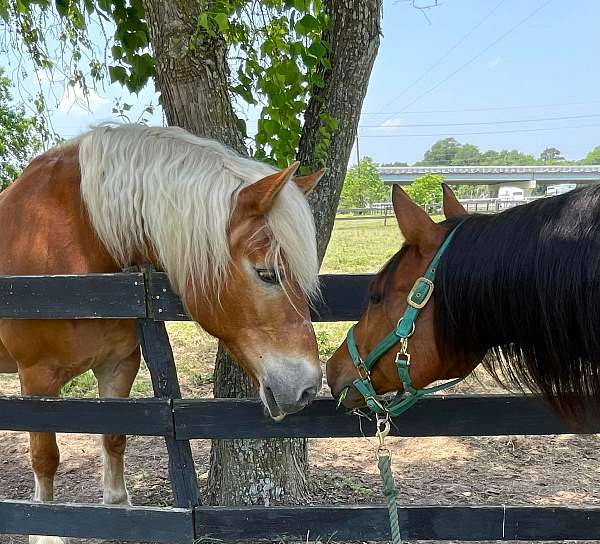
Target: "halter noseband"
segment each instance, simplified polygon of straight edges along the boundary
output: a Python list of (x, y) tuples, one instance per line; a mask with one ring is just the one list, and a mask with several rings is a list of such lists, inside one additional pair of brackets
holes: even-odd
[[(360, 377), (353, 381), (353, 385), (364, 398), (369, 409), (376, 414), (388, 414), (393, 417), (402, 414), (415, 404), (421, 397), (449, 388), (465, 378), (458, 378), (437, 386), (419, 389), (413, 387), (409, 373), (410, 363), (410, 354), (408, 350), (408, 340), (415, 331), (415, 323), (420, 313), (433, 294), (435, 273), (440, 260), (462, 222), (449, 233), (430, 263), (423, 275), (417, 279), (407, 297), (408, 306), (403, 315), (398, 322), (396, 328), (377, 344), (364, 360), (360, 356), (354, 337), (353, 331), (354, 327), (350, 328), (347, 334), (346, 340), (349, 353)], [(400, 348), (396, 355), (395, 361), (398, 373), (404, 388), (404, 393), (398, 393), (391, 401), (387, 402), (377, 394), (372, 384), (370, 372), (380, 358), (399, 342)]]

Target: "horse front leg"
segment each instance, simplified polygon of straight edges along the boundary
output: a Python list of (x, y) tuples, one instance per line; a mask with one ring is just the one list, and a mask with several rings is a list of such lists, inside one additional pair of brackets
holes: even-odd
[[(131, 504), (124, 477), (124, 454), (126, 446), (126, 436), (114, 434), (102, 435), (103, 483), (103, 504)], [(128, 358), (116, 363), (105, 363), (93, 370), (98, 382), (98, 390), (100, 398), (123, 398), (129, 396), (131, 388), (140, 366), (140, 353), (138, 347)]]
[[(40, 502), (49, 502), (54, 500), (54, 480), (60, 461), (60, 456), (55, 433), (30, 432), (30, 454), (35, 484), (33, 500)], [(41, 363), (24, 369), (19, 367), (22, 395), (30, 395), (52, 397), (58, 396), (62, 385), (59, 373), (54, 373), (47, 367)], [(30, 544), (65, 544), (65, 539), (54, 536), (30, 535), (29, 540)]]

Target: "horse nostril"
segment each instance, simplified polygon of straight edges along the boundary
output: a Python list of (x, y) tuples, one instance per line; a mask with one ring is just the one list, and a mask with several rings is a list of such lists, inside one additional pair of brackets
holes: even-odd
[(305, 406), (303, 405), (308, 405), (315, 398), (317, 391), (317, 387), (312, 386), (314, 387), (307, 388), (301, 395), (299, 399), (299, 404)]

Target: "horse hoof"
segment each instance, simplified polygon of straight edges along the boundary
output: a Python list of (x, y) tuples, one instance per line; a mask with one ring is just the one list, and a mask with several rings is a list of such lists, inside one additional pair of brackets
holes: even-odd
[(55, 536), (31, 535), (29, 538), (29, 544), (68, 544), (68, 540), (64, 538)]
[(124, 495), (120, 494), (116, 495), (112, 495), (108, 496), (106, 494), (103, 498), (103, 504), (108, 505), (132, 506), (128, 492)]

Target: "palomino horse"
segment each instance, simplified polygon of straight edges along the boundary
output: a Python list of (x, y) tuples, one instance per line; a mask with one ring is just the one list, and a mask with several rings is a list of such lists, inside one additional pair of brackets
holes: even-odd
[[(124, 266), (149, 263), (166, 272), (175, 290), (180, 293), (192, 318), (211, 334), (222, 340), (241, 365), (260, 384), (260, 395), (271, 416), (279, 420), (311, 403), (320, 388), (322, 377), (316, 341), (309, 314), (309, 300), (318, 290), (318, 265), (313, 218), (304, 194), (311, 190), (323, 172), (290, 181), (298, 164), (280, 171), (238, 155), (214, 141), (197, 138), (180, 129), (125, 125), (117, 127), (103, 126), (35, 159), (12, 186), (0, 194), (0, 275), (118, 273)], [(23, 395), (56, 396), (68, 380), (90, 369), (96, 376), (101, 397), (128, 397), (140, 364), (139, 344), (134, 320), (28, 321), (0, 321), (0, 371), (18, 371)], [(30, 450), (35, 479), (35, 501), (53, 500), (53, 480), (60, 460), (54, 433), (30, 433)], [(128, 503), (129, 499), (123, 476), (124, 436), (107, 435), (102, 438), (104, 503)], [(63, 542), (55, 537), (31, 537), (39, 544)]]
[[(496, 215), (468, 215), (448, 187), (444, 186), (444, 212), (447, 220), (438, 225), (397, 186), (393, 190), (393, 206), (405, 243), (371, 282), (369, 306), (349, 336), (327, 363), (327, 376), (332, 392), (350, 409), (366, 403), (378, 410), (378, 403), (369, 397), (369, 392), (381, 394), (397, 390), (416, 401), (429, 383), (439, 380), (464, 377), (481, 362), (499, 382), (541, 392), (560, 413), (578, 419), (584, 415), (585, 401), (596, 401), (600, 390), (600, 316), (598, 309), (600, 289), (600, 187), (589, 187), (510, 209)], [(400, 395), (391, 402), (396, 413), (404, 412)], [(383, 339), (392, 330), (389, 340)]]

